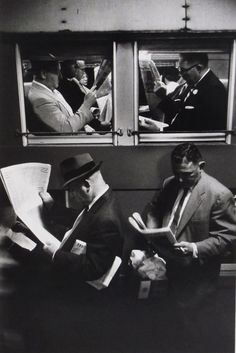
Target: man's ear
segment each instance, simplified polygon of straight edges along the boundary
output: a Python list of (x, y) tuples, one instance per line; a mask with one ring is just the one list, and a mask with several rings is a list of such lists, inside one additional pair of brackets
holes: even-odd
[(84, 185), (88, 191), (90, 188), (90, 180), (89, 179), (85, 179), (83, 183), (84, 183)]
[(41, 70), (40, 73), (40, 78), (42, 79), (46, 79), (47, 75), (46, 76), (46, 71), (45, 70)]
[(197, 164), (199, 164), (200, 169), (203, 169), (206, 163), (205, 161), (201, 161)]

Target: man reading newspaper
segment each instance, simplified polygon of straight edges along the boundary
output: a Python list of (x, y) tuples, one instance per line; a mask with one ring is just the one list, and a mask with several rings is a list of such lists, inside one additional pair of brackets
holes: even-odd
[[(84, 334), (85, 327), (94, 338), (97, 334), (97, 325), (90, 322), (95, 318), (98, 325), (104, 327), (99, 332), (97, 339), (103, 337), (101, 344), (105, 343), (106, 335), (112, 319), (110, 307), (114, 300), (112, 284), (106, 281), (104, 285), (110, 287), (98, 292), (93, 286), (99, 289), (99, 280), (113, 268), (111, 279), (115, 282), (114, 275), (121, 262), (115, 262), (121, 255), (122, 245), (121, 216), (120, 211), (110, 187), (105, 183), (100, 170), (101, 162), (97, 164), (87, 152), (69, 158), (61, 163), (61, 169), (64, 180), (64, 186), (67, 190), (74, 205), (78, 203), (84, 207), (81, 212), (56, 204), (48, 193), (41, 189), (39, 193), (43, 200), (44, 217), (51, 221), (62, 223), (66, 228), (66, 232), (62, 242), (56, 241), (45, 232), (43, 234), (43, 244), (29, 246), (29, 250), (21, 249), (14, 241), (10, 249), (18, 259), (28, 255), (31, 260), (38, 265), (34, 278), (30, 279), (32, 283), (26, 283), (31, 294), (27, 304), (31, 307), (25, 324), (31, 328), (32, 335), (28, 339), (34, 346), (32, 352), (55, 352), (59, 346), (61, 352), (77, 352), (80, 347), (89, 345), (91, 352), (96, 352), (98, 344), (95, 339), (92, 344), (88, 336)], [(21, 216), (25, 216), (24, 210), (20, 210)], [(27, 301), (27, 295), (22, 297)]]

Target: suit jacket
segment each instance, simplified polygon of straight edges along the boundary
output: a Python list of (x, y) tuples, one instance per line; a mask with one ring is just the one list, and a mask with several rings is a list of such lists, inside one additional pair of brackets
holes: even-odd
[(212, 71), (210, 70), (200, 82), (190, 92), (186, 98), (186, 94), (178, 95), (179, 88), (161, 102), (158, 107), (166, 114), (165, 122), (169, 123), (171, 125), (164, 130), (173, 131), (186, 131), (221, 130), (226, 128), (227, 98), (227, 94), (224, 86)]
[(91, 112), (87, 109), (81, 107), (78, 111), (74, 114), (71, 108), (58, 91), (53, 92), (39, 85), (35, 82), (33, 82), (28, 94), (28, 99), (32, 106), (35, 116), (49, 128), (49, 132), (51, 130), (62, 133), (65, 132), (75, 132), (82, 129), (84, 125), (90, 122), (93, 118)]
[[(110, 189), (103, 196), (98, 199), (88, 212), (85, 213), (79, 223), (61, 249), (56, 252), (54, 257), (53, 264), (60, 276), (64, 273), (66, 277), (72, 280), (93, 280), (102, 276), (111, 266), (116, 255), (121, 256), (122, 240), (121, 213)], [(47, 216), (57, 221), (60, 220), (70, 229), (78, 214), (76, 210), (55, 206)], [(87, 243), (87, 247), (86, 254), (78, 255), (70, 252), (77, 238)]]
[(62, 94), (71, 107), (73, 111), (73, 112), (77, 111), (82, 104), (84, 100), (85, 93), (83, 92), (82, 91), (76, 82), (67, 80), (68, 79), (64, 79), (60, 81), (60, 83), (58, 89)]
[[(203, 283), (209, 289), (211, 285), (215, 285), (219, 274), (222, 257), (225, 253), (231, 249), (233, 243), (236, 239), (236, 210), (232, 193), (216, 179), (208, 175), (203, 170), (201, 177), (198, 183), (194, 187), (189, 200), (184, 210), (176, 235), (177, 241), (182, 241), (195, 242), (198, 250), (198, 258), (194, 259), (191, 255), (183, 255), (175, 250), (161, 239), (153, 242), (155, 248), (167, 260), (167, 273), (170, 279), (178, 281), (184, 279), (194, 282), (198, 286)], [(165, 182), (159, 197), (155, 196), (147, 211), (148, 217), (160, 227), (165, 226), (168, 222), (175, 201), (179, 190), (179, 183), (175, 177), (169, 177)]]

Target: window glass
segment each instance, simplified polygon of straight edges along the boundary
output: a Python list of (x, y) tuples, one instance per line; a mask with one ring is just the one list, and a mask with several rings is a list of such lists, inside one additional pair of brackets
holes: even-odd
[(64, 44), (40, 43), (36, 45), (20, 45), (20, 62), (24, 95), (25, 121), (22, 125), (26, 127), (28, 139), (45, 143), (55, 140), (59, 143), (67, 143), (71, 140), (80, 143), (87, 143), (88, 139), (96, 143), (101, 139), (111, 142), (113, 126), (112, 71), (112, 43), (98, 43), (91, 42), (82, 44), (74, 43)]
[[(229, 52), (228, 48), (220, 46), (206, 48), (206, 45), (201, 47), (196, 44), (187, 46), (178, 42), (177, 44), (172, 42), (170, 45), (173, 49), (167, 49), (168, 43), (156, 45), (140, 45), (138, 53), (138, 75), (139, 79), (138, 96), (138, 119), (139, 133), (143, 135), (143, 140), (147, 141), (154, 138), (162, 140), (169, 139), (204, 139), (213, 134), (215, 135), (216, 139), (225, 140), (225, 131), (227, 128), (227, 107), (229, 68)], [(152, 132), (152, 136), (147, 135)]]

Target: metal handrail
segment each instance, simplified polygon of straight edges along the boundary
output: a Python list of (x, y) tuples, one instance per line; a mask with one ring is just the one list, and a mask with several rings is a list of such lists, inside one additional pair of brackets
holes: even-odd
[(22, 132), (17, 129), (16, 132), (16, 136), (27, 136), (31, 135), (44, 136), (69, 136), (88, 135), (98, 134), (103, 135), (110, 134), (114, 135), (123, 136), (123, 130), (119, 128), (117, 130), (103, 131), (94, 131), (88, 132), (84, 131), (70, 132), (62, 132), (64, 133), (56, 132), (48, 132), (34, 131), (30, 131)]
[(211, 130), (187, 131), (145, 131), (139, 130), (127, 129), (127, 135), (130, 136), (138, 135), (143, 134), (168, 134), (187, 133), (224, 133), (228, 135), (236, 135), (236, 130)]

